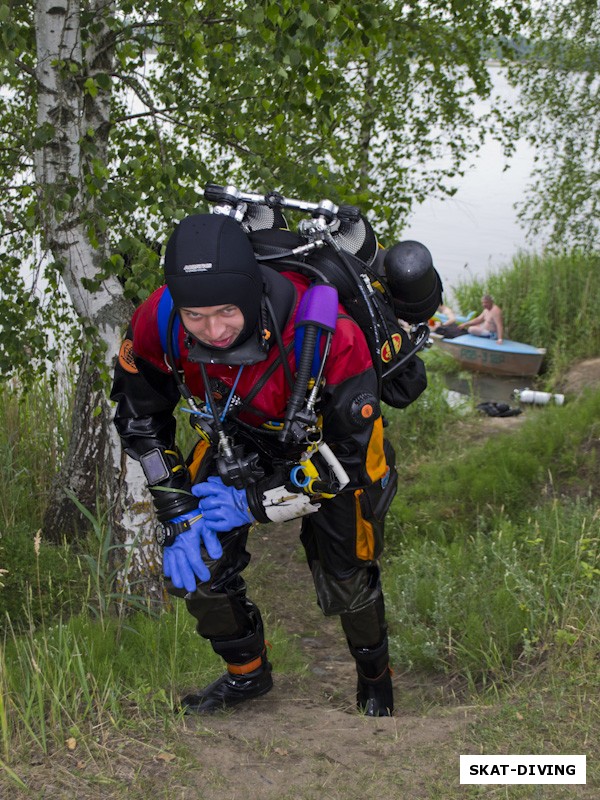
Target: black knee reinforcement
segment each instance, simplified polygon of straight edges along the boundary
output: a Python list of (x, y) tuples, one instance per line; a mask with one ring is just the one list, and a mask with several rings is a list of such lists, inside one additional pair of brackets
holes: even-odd
[(379, 595), (375, 602), (358, 612), (340, 614), (340, 619), (344, 632), (351, 647), (371, 647), (381, 642), (386, 635), (387, 627), (385, 621), (385, 608), (383, 595)]
[(206, 639), (221, 638), (230, 638), (239, 634), (244, 635), (250, 630), (254, 630), (256, 615), (260, 616), (257, 607), (241, 593), (217, 593), (196, 591), (186, 602), (187, 609), (197, 620), (196, 631)]
[(261, 615), (257, 607), (247, 601), (247, 619), (249, 624), (244, 634), (239, 636), (224, 638), (210, 638), (212, 649), (229, 664), (245, 664), (261, 656), (265, 648), (264, 631)]

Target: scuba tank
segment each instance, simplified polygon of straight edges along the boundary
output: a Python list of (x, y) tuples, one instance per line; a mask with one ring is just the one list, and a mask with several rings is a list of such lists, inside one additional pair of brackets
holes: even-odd
[(554, 394), (546, 392), (527, 389), (517, 390), (516, 388), (513, 392), (513, 397), (521, 403), (539, 405), (553, 404), (561, 407), (564, 404), (565, 398), (564, 394)]

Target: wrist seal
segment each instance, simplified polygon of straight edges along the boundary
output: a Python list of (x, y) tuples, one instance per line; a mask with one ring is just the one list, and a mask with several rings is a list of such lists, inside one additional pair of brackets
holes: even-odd
[(164, 522), (198, 508), (198, 501), (191, 493), (191, 482), (188, 469), (179, 450), (175, 447), (169, 448), (154, 447), (139, 456), (139, 460), (147, 480), (149, 490), (152, 495), (156, 512), (159, 522)]
[[(177, 521), (158, 522), (155, 528), (155, 536), (157, 543), (160, 547), (168, 547), (172, 545), (179, 534), (190, 529), (194, 519), (182, 519)], [(201, 516), (199, 513), (198, 518)]]

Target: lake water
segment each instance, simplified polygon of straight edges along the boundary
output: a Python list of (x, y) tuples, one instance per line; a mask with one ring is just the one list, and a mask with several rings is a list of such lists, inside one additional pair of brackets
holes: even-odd
[[(525, 249), (535, 250), (535, 242), (528, 242), (523, 228), (519, 225), (514, 204), (522, 199), (533, 167), (534, 151), (526, 142), (520, 142), (506, 170), (506, 160), (498, 143), (488, 139), (463, 178), (459, 180), (457, 193), (451, 198), (427, 201), (416, 208), (401, 238), (418, 240), (429, 248), (450, 299), (452, 286), (471, 277), (482, 278), (511, 261), (512, 256)], [(493, 68), (494, 90), (498, 96), (514, 105), (517, 100), (517, 95), (498, 68)]]

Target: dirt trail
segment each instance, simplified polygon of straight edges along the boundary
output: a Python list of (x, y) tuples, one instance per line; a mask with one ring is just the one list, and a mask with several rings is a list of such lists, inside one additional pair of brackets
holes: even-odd
[[(354, 701), (356, 673), (337, 619), (325, 619), (315, 603), (311, 576), (299, 548), (297, 523), (258, 529), (252, 542), (253, 572), (262, 576), (255, 586), (250, 575), (249, 594), (270, 611), (266, 629), (276, 621), (297, 638), (309, 667), (306, 675), (293, 679), (279, 674), (274, 663), (275, 686), (271, 693), (228, 714), (186, 720), (183, 742), (198, 764), (188, 766), (177, 797), (186, 800), (200, 796), (205, 800), (248, 798), (248, 793), (265, 798), (320, 798), (431, 798), (432, 787), (448, 768), (457, 776), (459, 747), (451, 745), (469, 721), (469, 710), (455, 706), (437, 706), (435, 712), (423, 711), (423, 687), (398, 675), (394, 679), (397, 708), (394, 718), (367, 719), (356, 713)], [(201, 794), (194, 794), (193, 786), (203, 786)], [(263, 580), (268, 566), (271, 578)], [(415, 705), (422, 710), (415, 714)]]

